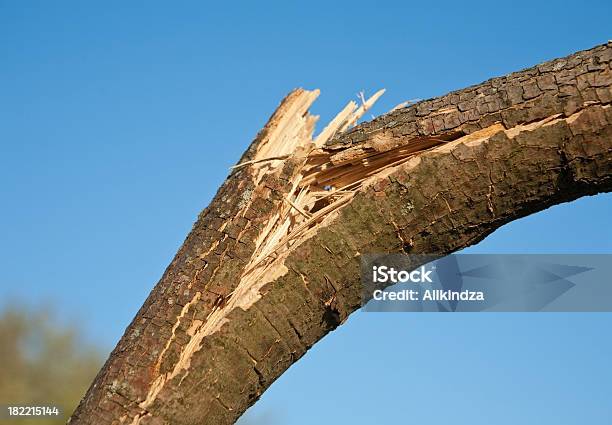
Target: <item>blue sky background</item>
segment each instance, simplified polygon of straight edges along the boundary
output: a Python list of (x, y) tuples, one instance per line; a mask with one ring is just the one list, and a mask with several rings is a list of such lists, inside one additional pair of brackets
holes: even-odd
[[(79, 322), (90, 339), (109, 352), (184, 239), (199, 211), (207, 205), (220, 183), (284, 95), (294, 87), (319, 88), (323, 91), (313, 110), (326, 121), (360, 90), (388, 89), (372, 113), (380, 114), (406, 99), (432, 97), (609, 40), (612, 5), (609, 1), (557, 2), (324, 2), (148, 2), (0, 1), (0, 295), (2, 302), (26, 301), (35, 305), (54, 304), (65, 321)], [(346, 325), (326, 338), (277, 381), (245, 418), (245, 423), (290, 424), (334, 423), (371, 424), (388, 423), (563, 424), (612, 422), (611, 314), (483, 314), (465, 315), (356, 313)], [(474, 252), (612, 252), (612, 195), (603, 195), (560, 206), (505, 226), (470, 251)]]

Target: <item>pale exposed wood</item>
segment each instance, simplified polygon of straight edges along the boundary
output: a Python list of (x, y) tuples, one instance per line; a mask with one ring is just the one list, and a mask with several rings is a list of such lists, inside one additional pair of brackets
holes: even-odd
[(310, 214), (306, 212), (299, 206), (294, 202), (286, 196), (284, 198), (296, 211), (307, 219), (311, 217), (311, 214)]
[(321, 147), (340, 130), (351, 117), (354, 112), (357, 108), (356, 102), (350, 101), (343, 110), (339, 112), (336, 116), (324, 129), (316, 138), (314, 141), (316, 147)]
[(340, 129), (340, 131), (344, 131), (349, 128), (355, 125), (360, 118), (364, 115), (366, 111), (370, 109), (375, 103), (384, 93), (386, 89), (382, 89), (378, 91), (371, 97), (366, 101), (362, 103), (356, 111), (349, 117), (344, 125)]
[(402, 102), (394, 107), (393, 107), (389, 112), (397, 111), (396, 110), (404, 108), (413, 104), (423, 99), (412, 99)]
[(284, 156), (279, 156), (254, 160), (245, 161), (230, 167), (230, 169), (237, 169), (245, 166), (248, 165), (277, 160), (283, 160), (288, 158), (292, 155), (282, 155)]

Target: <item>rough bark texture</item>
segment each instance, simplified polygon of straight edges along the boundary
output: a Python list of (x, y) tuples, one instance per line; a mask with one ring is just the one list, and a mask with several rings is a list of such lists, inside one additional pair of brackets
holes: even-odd
[[(299, 89), (288, 96), (240, 161), (252, 162), (233, 171), (210, 204), (200, 215), (188, 237), (120, 341), (70, 420), (75, 424), (231, 424), (292, 364), (320, 339), (344, 321), (360, 304), (359, 253), (373, 252), (449, 253), (475, 243), (503, 224), (552, 205), (612, 189), (612, 110), (611, 69), (612, 45), (608, 44), (397, 110), (334, 137), (323, 146), (289, 146), (291, 137), (298, 139), (313, 128), (315, 119), (304, 113), (316, 95)], [(296, 194), (306, 187), (313, 193), (325, 186), (326, 190), (347, 186), (334, 202), (304, 203)], [(282, 130), (290, 135), (287, 150), (280, 149), (269, 142)], [(301, 120), (294, 133), (287, 133), (288, 114)], [(272, 225), (279, 216), (289, 217), (286, 227)], [(273, 161), (264, 161), (270, 156), (283, 157)]]

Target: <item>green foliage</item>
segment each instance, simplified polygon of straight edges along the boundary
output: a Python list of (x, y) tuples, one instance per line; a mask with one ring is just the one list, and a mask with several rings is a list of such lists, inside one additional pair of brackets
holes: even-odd
[[(69, 325), (60, 325), (49, 310), (39, 310), (31, 308), (21, 309), (6, 307), (0, 314), (0, 404), (5, 411), (0, 413), (0, 422), (4, 424), (39, 425), (64, 424), (82, 397), (101, 366), (102, 360), (100, 352), (90, 344), (84, 342), (76, 327)], [(61, 411), (60, 416), (42, 417), (25, 417), (17, 419), (7, 419), (6, 405), (30, 406), (49, 405), (58, 407)]]

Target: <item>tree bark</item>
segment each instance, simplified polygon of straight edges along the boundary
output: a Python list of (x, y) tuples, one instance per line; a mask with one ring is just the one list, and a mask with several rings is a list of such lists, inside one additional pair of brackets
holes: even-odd
[(340, 324), (361, 305), (359, 254), (371, 252), (449, 253), (475, 243), (505, 223), (562, 202), (612, 189), (612, 109), (611, 70), (612, 44), (607, 44), (393, 111), (370, 122), (346, 130), (366, 107), (349, 104), (318, 138), (311, 138), (316, 118), (306, 112), (318, 93), (297, 89), (284, 100), (196, 222), (186, 240), (118, 344), (70, 420), (75, 424), (231, 424), (258, 399), (264, 390), (315, 343)]

